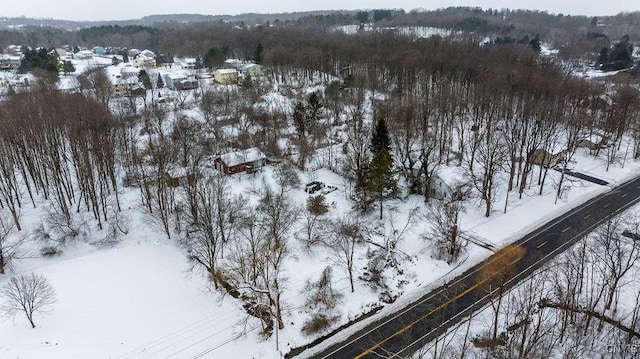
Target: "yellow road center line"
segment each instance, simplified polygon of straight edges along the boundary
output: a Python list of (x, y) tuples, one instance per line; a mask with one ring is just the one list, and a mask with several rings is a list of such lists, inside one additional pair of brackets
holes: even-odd
[(612, 204), (608, 203), (605, 205), (604, 204), (604, 208), (606, 208), (610, 206)]
[(572, 227), (568, 227), (564, 229), (563, 228), (562, 233), (564, 233), (570, 230), (571, 228)]
[(547, 242), (548, 241), (546, 241), (542, 243), (537, 246), (537, 248), (540, 248), (544, 246)]
[(623, 198), (627, 196), (629, 194), (626, 193), (622, 195), (621, 198)]
[[(447, 306), (453, 302), (471, 292), (485, 282), (491, 279), (494, 276), (490, 276), (478, 282), (473, 285), (457, 295), (453, 298), (442, 304), (421, 317), (412, 322), (403, 328), (399, 330), (390, 336), (379, 342), (355, 357), (353, 359), (360, 359), (370, 354), (377, 349), (390, 340), (402, 334), (413, 327), (414, 325), (427, 318), (436, 312)], [(509, 267), (510, 266), (518, 262), (521, 258), (519, 258), (509, 263)]]
[(585, 220), (591, 217), (590, 213), (589, 215), (585, 216), (584, 218)]

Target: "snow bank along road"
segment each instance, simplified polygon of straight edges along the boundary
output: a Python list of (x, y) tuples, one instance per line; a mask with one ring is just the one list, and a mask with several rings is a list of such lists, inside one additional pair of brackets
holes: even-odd
[(606, 193), (600, 195), (556, 218), (546, 223), (536, 230), (526, 235), (514, 243), (525, 249), (524, 255), (520, 257), (512, 257), (503, 249), (465, 272), (444, 286), (432, 291), (399, 312), (379, 320), (355, 334), (317, 354), (304, 357), (323, 358), (397, 358), (404, 357), (416, 351), (450, 327), (488, 303), (489, 298), (487, 288), (499, 286), (497, 276), (481, 275), (484, 269), (494, 263), (504, 263), (512, 266), (512, 270), (503, 277), (504, 289), (507, 290), (532, 273), (558, 254), (567, 249), (606, 220), (610, 216), (620, 213), (640, 201), (640, 177), (636, 177)]

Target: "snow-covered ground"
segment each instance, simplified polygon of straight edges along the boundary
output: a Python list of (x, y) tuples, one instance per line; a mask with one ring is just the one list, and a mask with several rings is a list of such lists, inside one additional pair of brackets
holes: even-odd
[(408, 26), (386, 27), (376, 27), (370, 24), (366, 24), (361, 27), (360, 25), (344, 25), (335, 27), (333, 31), (339, 31), (348, 34), (354, 34), (359, 32), (357, 31), (372, 31), (391, 32), (406, 36), (421, 38), (426, 38), (434, 36), (440, 36), (445, 37), (457, 33), (453, 30), (422, 26)]
[[(206, 279), (199, 272), (191, 272), (183, 249), (150, 224), (138, 207), (138, 194), (134, 189), (124, 193), (130, 230), (124, 241), (113, 248), (100, 249), (80, 243), (69, 246), (61, 256), (50, 258), (29, 258), (17, 263), (14, 274), (34, 272), (45, 275), (56, 290), (58, 299), (52, 312), (36, 318), (36, 328), (32, 330), (27, 320), (19, 315), (12, 320), (4, 319), (0, 324), (0, 358), (60, 358), (81, 357), (104, 358), (184, 358), (207, 357), (277, 358), (275, 335), (265, 341), (258, 335), (258, 320), (247, 319), (239, 302), (209, 290)], [(554, 205), (553, 170), (546, 189), (540, 197), (535, 187), (521, 200), (511, 199), (507, 213), (503, 214), (498, 200), (497, 208), (490, 218), (484, 217), (479, 203), (470, 202), (461, 218), (462, 229), (499, 248), (544, 222), (627, 179), (640, 174), (640, 164), (627, 160), (624, 168), (619, 164), (606, 172), (604, 162), (580, 152), (575, 169), (612, 182), (611, 187), (585, 183), (572, 188), (566, 198)], [(407, 302), (491, 254), (489, 250), (470, 244), (464, 259), (452, 266), (432, 259), (427, 245), (419, 236), (426, 228), (418, 222), (399, 243), (400, 249), (413, 259), (405, 265), (407, 274), (400, 279), (412, 279), (406, 284), (388, 283), (398, 293), (404, 293), (394, 304), (384, 306), (383, 312), (390, 312), (403, 307)], [(287, 288), (283, 300), (287, 325), (278, 335), (278, 345), (282, 353), (312, 341), (299, 332), (304, 319), (304, 285), (307, 279), (315, 279), (328, 263), (326, 258), (316, 252), (297, 251), (286, 265)], [(347, 277), (336, 271), (337, 289), (345, 295), (341, 304), (342, 322), (352, 319), (380, 302), (375, 293), (360, 281), (354, 293), (349, 293)], [(320, 180), (340, 188), (326, 196), (328, 203), (336, 202), (331, 212), (348, 213), (350, 206), (344, 195), (344, 185), (341, 177), (325, 169), (300, 174), (303, 179)], [(387, 219), (393, 215), (396, 227), (402, 227), (409, 209), (415, 206), (424, 207), (421, 198), (410, 197), (387, 204), (396, 211), (386, 213)], [(233, 177), (231, 182), (234, 192), (249, 192), (262, 184), (261, 176), (273, 178), (272, 170), (268, 169), (255, 176), (243, 175)], [(291, 196), (302, 202), (307, 194), (300, 189), (292, 189)], [(24, 219), (37, 222), (37, 216), (25, 214)], [(364, 253), (359, 253), (358, 268), (362, 268)], [(5, 283), (12, 275), (4, 275), (0, 282)], [(312, 350), (304, 353), (303, 357), (313, 354)], [(380, 226), (385, 222), (371, 221)]]
[[(427, 210), (422, 197), (416, 196), (386, 201), (384, 220), (378, 220), (376, 213), (364, 217), (372, 241), (380, 242), (406, 226), (411, 209), (418, 208), (417, 213), (397, 243), (397, 250), (405, 255), (401, 274), (390, 270), (385, 273), (389, 290), (400, 297), (394, 304), (385, 305), (365, 281), (357, 280), (352, 294), (346, 274), (323, 248), (307, 248), (299, 241), (291, 239), (292, 253), (284, 264), (284, 291), (282, 300), (285, 328), (266, 340), (260, 336), (260, 321), (246, 315), (240, 301), (210, 290), (209, 282), (203, 273), (191, 270), (185, 251), (174, 239), (169, 240), (156, 224), (151, 223), (141, 207), (138, 189), (125, 189), (121, 196), (130, 232), (113, 248), (99, 248), (80, 242), (69, 244), (60, 256), (45, 259), (38, 256), (38, 243), (30, 243), (33, 255), (16, 263), (14, 272), (0, 277), (0, 286), (16, 275), (33, 272), (45, 275), (57, 292), (58, 299), (50, 313), (35, 318), (35, 330), (19, 313), (13, 320), (3, 318), (0, 322), (0, 358), (227, 358), (278, 358), (292, 348), (307, 344), (315, 339), (301, 334), (301, 327), (307, 318), (305, 285), (308, 280), (316, 281), (326, 266), (334, 266), (334, 288), (344, 296), (339, 306), (339, 319), (334, 328), (354, 319), (378, 305), (383, 305), (382, 313), (397, 311), (425, 292), (460, 273), (493, 252), (470, 243), (462, 258), (452, 265), (431, 258), (431, 249), (422, 236), (428, 229)], [(483, 205), (478, 198), (468, 200), (460, 219), (461, 230), (468, 235), (499, 248), (564, 212), (630, 178), (640, 175), (640, 164), (628, 158), (623, 166), (620, 160), (607, 171), (604, 159), (591, 156), (582, 148), (577, 154), (572, 169), (611, 182), (610, 187), (575, 180), (561, 200), (555, 203), (555, 185), (559, 174), (550, 169), (543, 194), (534, 184), (520, 200), (514, 192), (509, 196), (507, 212), (503, 213), (505, 193), (498, 194), (491, 217), (485, 217)], [(302, 185), (314, 179), (339, 188), (326, 196), (330, 209), (328, 215), (334, 218), (350, 216), (352, 203), (347, 198), (349, 189), (344, 178), (320, 166), (310, 166), (316, 169), (299, 172)], [(229, 184), (235, 194), (241, 194), (254, 203), (263, 183), (274, 184), (274, 169), (269, 166), (256, 175), (238, 174), (230, 177)], [(26, 228), (34, 228), (44, 216), (41, 209), (31, 210), (25, 207), (22, 216)], [(265, 95), (265, 104), (291, 109), (291, 100), (279, 94)], [(367, 248), (361, 246), (356, 254), (356, 278), (367, 265)], [(93, 66), (110, 64), (110, 58), (99, 64), (84, 60), (74, 61), (77, 74)], [(301, 206), (305, 205), (308, 195), (299, 187), (287, 192)], [(73, 76), (61, 78), (61, 87), (74, 88)], [(305, 358), (327, 343), (303, 353)], [(186, 109), (190, 116), (200, 116), (195, 109)], [(346, 330), (351, 332), (364, 325), (365, 321)], [(536, 167), (533, 174), (535, 185), (538, 173)], [(327, 342), (344, 338), (339, 334)], [(336, 145), (333, 157), (341, 152)], [(497, 180), (504, 187), (504, 176)]]

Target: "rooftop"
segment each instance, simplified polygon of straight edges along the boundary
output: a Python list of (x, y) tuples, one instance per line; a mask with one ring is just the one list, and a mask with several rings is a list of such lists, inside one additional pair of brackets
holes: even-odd
[(237, 73), (237, 71), (233, 69), (220, 69), (218, 70), (215, 71), (222, 74), (226, 74)]
[(251, 148), (243, 150), (238, 150), (233, 152), (227, 153), (220, 155), (221, 161), (228, 167), (235, 166), (243, 163), (256, 161), (257, 160), (264, 159), (267, 157), (257, 148)]

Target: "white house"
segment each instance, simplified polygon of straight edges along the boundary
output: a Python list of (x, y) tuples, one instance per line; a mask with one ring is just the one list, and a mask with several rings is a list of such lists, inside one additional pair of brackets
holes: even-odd
[(14, 55), (0, 54), (0, 70), (14, 70), (19, 68), (21, 64), (21, 56), (18, 55)]
[(74, 58), (80, 60), (88, 60), (93, 59), (95, 54), (91, 51), (87, 50), (81, 50), (74, 55)]
[(167, 72), (163, 76), (165, 87), (171, 90), (189, 90), (194, 89), (198, 87), (198, 83), (194, 76), (190, 76), (183, 72)]
[(224, 66), (225, 68), (239, 70), (244, 64), (245, 63), (241, 60), (237, 59), (228, 59), (224, 61)]
[(185, 69), (191, 70), (196, 68), (196, 62), (197, 62), (195, 58), (180, 58), (179, 61), (182, 68)]
[(461, 199), (468, 190), (470, 186), (469, 178), (465, 169), (461, 167), (447, 166), (439, 169), (433, 179), (432, 191), (431, 196), (434, 198), (450, 202), (456, 200)]
[(155, 53), (153, 51), (146, 49), (139, 54), (147, 58), (151, 58), (155, 59), (156, 57)]

